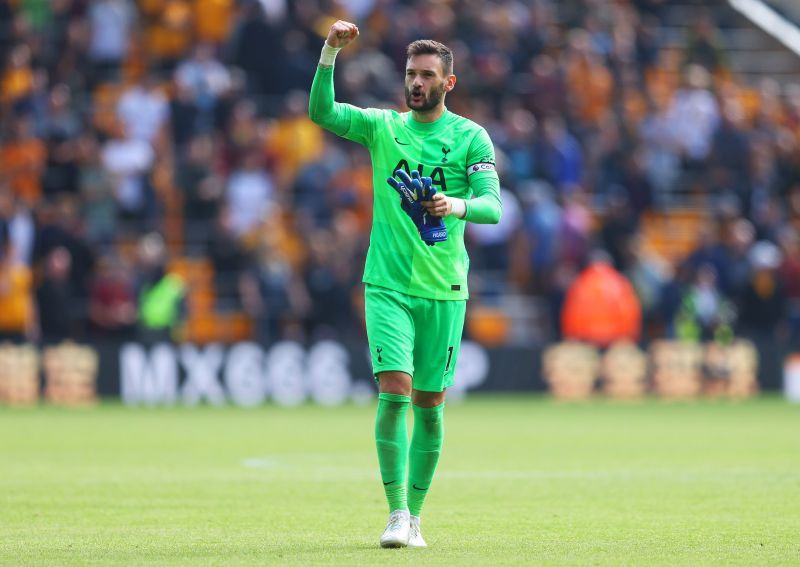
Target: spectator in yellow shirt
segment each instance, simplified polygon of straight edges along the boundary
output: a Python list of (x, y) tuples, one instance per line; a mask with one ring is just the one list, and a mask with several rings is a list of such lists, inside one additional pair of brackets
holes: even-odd
[(13, 259), (10, 246), (4, 246), (0, 256), (0, 342), (8, 341), (21, 342), (27, 339), (34, 338), (34, 307), (32, 299), (32, 275), (30, 269), (25, 265)]

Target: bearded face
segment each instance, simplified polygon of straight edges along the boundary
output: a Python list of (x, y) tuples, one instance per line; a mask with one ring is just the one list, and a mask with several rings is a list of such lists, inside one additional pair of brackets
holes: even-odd
[(442, 104), (445, 94), (448, 90), (448, 85), (455, 82), (455, 77), (451, 75), (445, 75), (441, 59), (436, 55), (427, 54), (413, 56), (408, 59), (406, 67), (406, 73), (404, 89), (405, 99), (408, 108), (416, 112), (425, 113), (433, 110)]
[(418, 86), (410, 88), (407, 84), (405, 88), (405, 98), (407, 106), (411, 109), (420, 112), (425, 112), (431, 110), (437, 106), (443, 98), (445, 91), (445, 82), (435, 85), (431, 85), (425, 93), (424, 87)]

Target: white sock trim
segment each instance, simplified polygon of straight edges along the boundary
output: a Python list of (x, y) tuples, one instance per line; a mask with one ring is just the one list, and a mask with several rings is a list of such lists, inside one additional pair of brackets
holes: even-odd
[(319, 63), (322, 65), (333, 66), (335, 61), (336, 56), (341, 49), (340, 47), (331, 47), (325, 42), (321, 52)]

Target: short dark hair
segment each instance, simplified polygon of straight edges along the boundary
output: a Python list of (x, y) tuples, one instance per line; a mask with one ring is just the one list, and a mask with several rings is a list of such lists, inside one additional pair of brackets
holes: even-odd
[(436, 55), (441, 59), (443, 70), (445, 75), (451, 75), (453, 68), (453, 53), (450, 48), (443, 44), (433, 40), (418, 40), (409, 44), (407, 48), (407, 58), (418, 55), (427, 55), (429, 54)]

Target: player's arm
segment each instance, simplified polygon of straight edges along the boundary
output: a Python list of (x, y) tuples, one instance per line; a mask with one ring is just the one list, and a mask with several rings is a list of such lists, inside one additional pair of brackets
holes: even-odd
[(332, 25), (322, 51), (311, 89), (309, 100), (309, 116), (312, 121), (335, 134), (365, 145), (369, 144), (372, 139), (374, 116), (368, 110), (335, 101), (333, 75), (335, 58), (339, 50), (354, 40), (359, 34), (358, 27), (354, 24), (339, 20)]
[(499, 179), (496, 170), (494, 149), (488, 134), (484, 129), (480, 129), (471, 142), (467, 155), (467, 170), (468, 182), (473, 194), (473, 199), (463, 199), (447, 196), (442, 193), (438, 193), (434, 196), (432, 201), (421, 203), (431, 215), (442, 217), (452, 215), (470, 222), (481, 224), (495, 224), (499, 222), (502, 212)]

